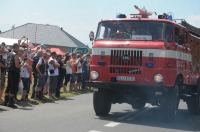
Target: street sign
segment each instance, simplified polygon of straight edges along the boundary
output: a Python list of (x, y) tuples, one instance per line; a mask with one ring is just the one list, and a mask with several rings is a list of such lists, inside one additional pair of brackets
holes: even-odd
[(75, 49), (77, 49), (77, 53), (80, 54), (84, 54), (88, 53), (88, 48), (76, 48), (72, 48), (72, 53), (73, 53)]

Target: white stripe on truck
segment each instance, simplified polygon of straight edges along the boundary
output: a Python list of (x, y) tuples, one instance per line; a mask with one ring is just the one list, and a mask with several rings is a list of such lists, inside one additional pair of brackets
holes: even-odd
[(93, 48), (92, 50), (92, 54), (95, 55), (101, 55), (101, 52), (104, 51), (105, 53), (105, 55), (111, 55), (111, 50), (123, 50), (132, 51), (130, 50), (142, 51), (143, 55), (143, 57), (149, 57), (149, 53), (153, 53), (153, 57), (171, 58), (184, 60), (187, 61), (192, 61), (192, 59), (191, 54), (187, 53), (179, 52), (180, 51), (169, 50), (153, 49), (139, 49), (133, 48), (135, 49), (125, 48)]

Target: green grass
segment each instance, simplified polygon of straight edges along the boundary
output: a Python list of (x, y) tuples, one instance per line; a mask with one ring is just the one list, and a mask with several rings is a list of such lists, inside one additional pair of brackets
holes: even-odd
[[(86, 94), (92, 92), (89, 90), (80, 90), (64, 93), (66, 92), (63, 92), (62, 88), (61, 90), (61, 94), (59, 95), (62, 95), (58, 98), (54, 97), (55, 98), (49, 98), (48, 95), (44, 95), (44, 100), (40, 100), (32, 99), (31, 98), (30, 99), (31, 95), (32, 92), (29, 93), (29, 98), (29, 99), (26, 103), (22, 102), (22, 104), (20, 101), (20, 106), (25, 107), (26, 107), (26, 105), (27, 103), (31, 105), (37, 105), (45, 103), (54, 103), (55, 101), (62, 100), (70, 100), (70, 97), (77, 96), (77, 95)], [(17, 98), (20, 99), (21, 99), (21, 94), (18, 94)]]

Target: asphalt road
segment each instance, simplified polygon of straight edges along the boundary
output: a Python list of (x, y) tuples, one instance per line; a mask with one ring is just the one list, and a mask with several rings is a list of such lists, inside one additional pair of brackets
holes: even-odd
[(66, 100), (62, 100), (50, 103), (46, 103), (41, 105), (34, 106), (22, 107), (18, 109), (13, 109), (5, 107), (0, 106), (0, 132), (134, 132), (181, 132), (185, 131), (196, 132), (200, 132), (200, 116), (193, 116), (188, 114), (186, 104), (183, 102), (180, 103), (179, 111), (176, 120), (173, 122), (167, 122), (163, 120), (164, 116), (160, 109), (147, 104), (144, 110), (138, 111), (133, 110), (131, 106), (127, 104), (116, 104), (112, 106), (111, 112), (108, 116), (102, 117), (96, 116), (93, 110), (92, 99), (92, 93), (77, 96)]

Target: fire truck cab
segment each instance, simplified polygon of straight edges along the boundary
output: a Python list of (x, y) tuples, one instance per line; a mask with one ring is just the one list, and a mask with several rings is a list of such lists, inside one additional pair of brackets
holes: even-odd
[(94, 109), (97, 115), (107, 115), (110, 111), (112, 104), (119, 103), (128, 103), (135, 109), (142, 109), (148, 103), (161, 107), (169, 119), (174, 119), (178, 109), (180, 99), (186, 102), (188, 107), (188, 111), (193, 114), (200, 114), (200, 34), (200, 30), (190, 25), (186, 22), (176, 23), (175, 21), (160, 17), (157, 19), (138, 17), (134, 16), (130, 18), (126, 18), (126, 16), (122, 14), (122, 18), (109, 19), (99, 22), (97, 32), (93, 42), (92, 53), (92, 63), (90, 69), (90, 81), (87, 82), (87, 86), (94, 88), (93, 97), (93, 103)]

